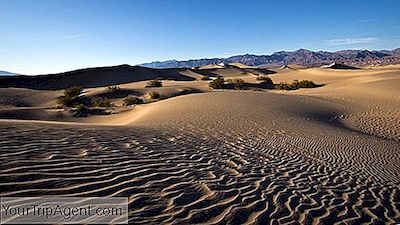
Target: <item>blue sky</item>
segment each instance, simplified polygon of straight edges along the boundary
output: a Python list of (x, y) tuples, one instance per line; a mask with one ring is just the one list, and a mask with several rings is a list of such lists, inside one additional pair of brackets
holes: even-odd
[(199, 58), (210, 57), (226, 57), (237, 54), (270, 54), (276, 51), (304, 48), (315, 50), (325, 50), (332, 51), (346, 49), (392, 49), (400, 47), (400, 1), (349, 0), (343, 1), (312, 0), (262, 1), (222, 1), (166, 0), (162, 1), (142, 0), (79, 0), (0, 0), (0, 70), (4, 70), (26, 74), (37, 74), (59, 72), (86, 67), (122, 64), (136, 64), (158, 60)]

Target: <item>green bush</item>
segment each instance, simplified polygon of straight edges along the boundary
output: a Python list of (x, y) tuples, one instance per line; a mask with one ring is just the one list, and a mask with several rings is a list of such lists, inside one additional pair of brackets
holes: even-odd
[(116, 86), (108, 86), (107, 89), (108, 93), (116, 93), (122, 89), (120, 87), (115, 85)]
[(256, 79), (259, 81), (270, 83), (273, 83), (271, 79), (272, 78), (267, 77), (269, 76), (261, 75), (263, 76), (258, 76)]
[(88, 109), (85, 105), (82, 104), (80, 104), (76, 106), (76, 112), (88, 112), (89, 111), (89, 107)]
[(123, 104), (127, 106), (133, 105), (136, 104), (143, 104), (144, 102), (142, 98), (131, 96), (129, 96), (123, 99)]
[(218, 77), (209, 83), (209, 87), (215, 89), (219, 89), (223, 88), (224, 82), (225, 82), (223, 77), (222, 76), (218, 76)]
[(149, 92), (149, 94), (150, 98), (154, 99), (158, 99), (162, 96), (161, 95), (160, 93), (155, 91), (153, 91)]
[(318, 86), (312, 81), (308, 80), (304, 80), (298, 81), (299, 80), (294, 80), (292, 84), (299, 88), (313, 88)]
[(269, 88), (273, 89), (275, 87), (273, 82), (272, 79), (265, 75), (261, 75), (263, 76), (259, 76), (258, 75), (257, 80), (260, 81), (259, 86), (261, 88), (266, 88), (271, 89)]
[(240, 90), (244, 88), (245, 83), (243, 79), (234, 79), (230, 82), (233, 84), (234, 84), (234, 88), (237, 90)]
[(153, 79), (155, 80), (151, 80), (147, 83), (146, 88), (151, 87), (161, 87), (163, 86), (162, 81), (161, 81), (157, 79)]
[(276, 89), (281, 90), (294, 90), (298, 89), (297, 87), (292, 85), (293, 84), (289, 84), (286, 82), (281, 82), (275, 85)]
[(298, 81), (299, 80), (294, 80), (291, 84), (285, 83), (287, 82), (282, 82), (276, 85), (275, 84), (276, 89), (281, 90), (296, 90), (300, 88), (310, 88), (319, 87), (312, 81), (308, 80), (304, 80)]
[(57, 103), (62, 106), (72, 107), (77, 105), (82, 104), (81, 94), (82, 94), (83, 89), (80, 87), (70, 87), (65, 90), (63, 95), (58, 97), (57, 99)]
[(203, 76), (202, 75), (201, 80), (204, 81), (210, 80), (210, 77), (208, 76)]
[(79, 96), (82, 92), (83, 91), (82, 87), (75, 86), (73, 87), (68, 88), (64, 91), (64, 95), (68, 97), (70, 97)]
[(106, 98), (98, 97), (94, 97), (91, 101), (92, 106), (97, 107), (108, 107), (106, 108), (112, 107), (112, 104), (110, 100)]
[(74, 111), (75, 112), (74, 117), (85, 117), (90, 113), (90, 109), (85, 106), (86, 105), (80, 104), (78, 105), (76, 105)]

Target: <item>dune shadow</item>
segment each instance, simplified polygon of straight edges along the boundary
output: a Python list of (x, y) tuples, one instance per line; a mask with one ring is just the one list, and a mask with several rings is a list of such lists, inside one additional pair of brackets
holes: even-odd
[(98, 94), (91, 96), (92, 97), (98, 97), (111, 99), (118, 98), (124, 98), (131, 95), (139, 95), (142, 93), (133, 90), (125, 89), (120, 89), (120, 90), (113, 92), (106, 92)]
[(191, 77), (183, 75), (182, 72), (188, 70), (184, 68), (164, 69), (154, 69), (137, 66), (123, 65), (118, 66), (104, 67), (90, 68), (77, 70), (61, 73), (44, 75), (28, 76), (14, 76), (0, 77), (0, 88), (7, 88), (11, 87), (18, 88), (25, 88), (41, 90), (58, 90), (76, 86), (84, 88), (91, 88), (108, 86), (134, 82), (155, 79), (162, 77), (173, 80), (186, 81), (196, 80)]
[(377, 135), (360, 130), (349, 126), (342, 122), (341, 119), (346, 116), (345, 115), (344, 113), (337, 111), (332, 111), (328, 112), (324, 111), (326, 112), (309, 112), (303, 115), (304, 117), (309, 118), (319, 123), (327, 125), (331, 127), (358, 134), (359, 135), (364, 135), (369, 137), (373, 137), (386, 140), (394, 140), (389, 138)]
[(191, 69), (192, 72), (205, 76), (211, 77), (215, 77), (220, 76), (218, 75), (220, 74), (216, 73), (217, 69)]
[(262, 83), (245, 83), (239, 88), (233, 83), (225, 83), (222, 87), (222, 89), (234, 90), (238, 90), (238, 89), (242, 90), (246, 90), (263, 89), (268, 89), (270, 90), (275, 89), (275, 86), (272, 84), (264, 82), (260, 82)]

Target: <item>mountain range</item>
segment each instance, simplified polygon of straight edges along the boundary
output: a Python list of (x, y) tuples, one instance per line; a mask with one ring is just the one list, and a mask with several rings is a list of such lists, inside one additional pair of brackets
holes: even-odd
[(19, 74), (11, 73), (13, 72), (1, 71), (0, 69), (0, 76), (10, 76), (17, 75)]
[(226, 64), (233, 63), (240, 63), (251, 66), (264, 67), (271, 67), (295, 64), (310, 67), (320, 66), (332, 63), (338, 63), (357, 66), (370, 65), (375, 65), (396, 64), (400, 63), (400, 48), (392, 50), (382, 50), (378, 51), (360, 50), (344, 50), (335, 52), (319, 51), (312, 51), (305, 49), (301, 49), (292, 52), (286, 51), (275, 52), (271, 55), (257, 55), (249, 54), (232, 56), (228, 58), (215, 58), (193, 59), (182, 61), (175, 60), (163, 61), (157, 61), (149, 63), (145, 63), (140, 65), (141, 66), (152, 68), (186, 68), (199, 67), (212, 64), (218, 64), (222, 63)]

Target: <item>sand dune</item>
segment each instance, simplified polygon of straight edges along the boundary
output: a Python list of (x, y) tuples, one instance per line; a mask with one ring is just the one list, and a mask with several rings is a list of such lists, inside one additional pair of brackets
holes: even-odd
[(334, 70), (322, 72), (323, 69), (309, 69), (301, 71), (282, 73), (281, 76), (271, 75), (272, 79), (279, 81), (287, 81), (295, 79), (308, 79), (327, 85), (322, 88), (312, 89), (303, 89), (292, 92), (282, 92), (286, 94), (307, 95), (317, 97), (332, 102), (340, 103), (349, 109), (348, 113), (342, 115), (344, 123), (358, 130), (383, 137), (399, 140), (399, 133), (400, 99), (397, 92), (400, 86), (400, 67), (388, 66), (390, 67), (382, 67), (350, 71), (338, 71)]
[(55, 91), (51, 92), (20, 88), (0, 88), (0, 108), (24, 107), (43, 107), (47, 106), (51, 107), (55, 105), (55, 98), (63, 93), (60, 91)]
[(43, 90), (56, 89), (62, 89), (74, 86), (79, 86), (87, 88), (92, 87), (100, 87), (119, 84), (154, 79), (163, 77), (172, 79), (189, 81), (194, 79), (179, 73), (188, 69), (152, 69), (143, 67), (126, 65), (118, 65), (120, 66), (102, 67), (83, 69), (56, 74), (33, 76), (16, 76), (8, 77), (10, 76), (0, 77), (0, 87), (3, 88), (7, 87), (26, 88)]
[[(400, 100), (397, 93), (400, 86), (399, 66), (390, 66), (355, 70), (313, 69), (282, 69), (270, 77), (276, 82), (309, 79), (325, 85), (319, 88), (290, 91), (210, 91), (205, 81), (167, 81), (160, 91), (175, 93), (182, 89), (191, 88), (200, 92), (175, 97), (135, 107), (119, 114), (55, 120), (76, 122), (75, 124), (39, 123), (4, 120), (0, 121), (0, 196), (27, 196), (50, 195), (79, 196), (129, 196), (130, 224), (317, 224), (397, 224), (400, 220)], [(144, 94), (143, 82), (121, 84), (122, 89), (135, 91), (138, 95)], [(104, 88), (91, 88), (86, 90), (88, 95), (96, 96), (104, 94)], [(239, 75), (250, 82), (256, 82), (254, 73), (248, 71)], [(25, 105), (46, 107), (50, 100), (44, 98), (39, 102)], [(233, 67), (220, 72), (233, 77), (238, 75)], [(4, 94), (11, 89), (0, 89)], [(40, 119), (44, 120), (50, 116), (43, 115)]]
[(341, 69), (350, 70), (359, 69), (359, 68), (343, 64), (337, 63), (332, 63), (328, 65), (321, 66), (321, 68), (337, 69)]

